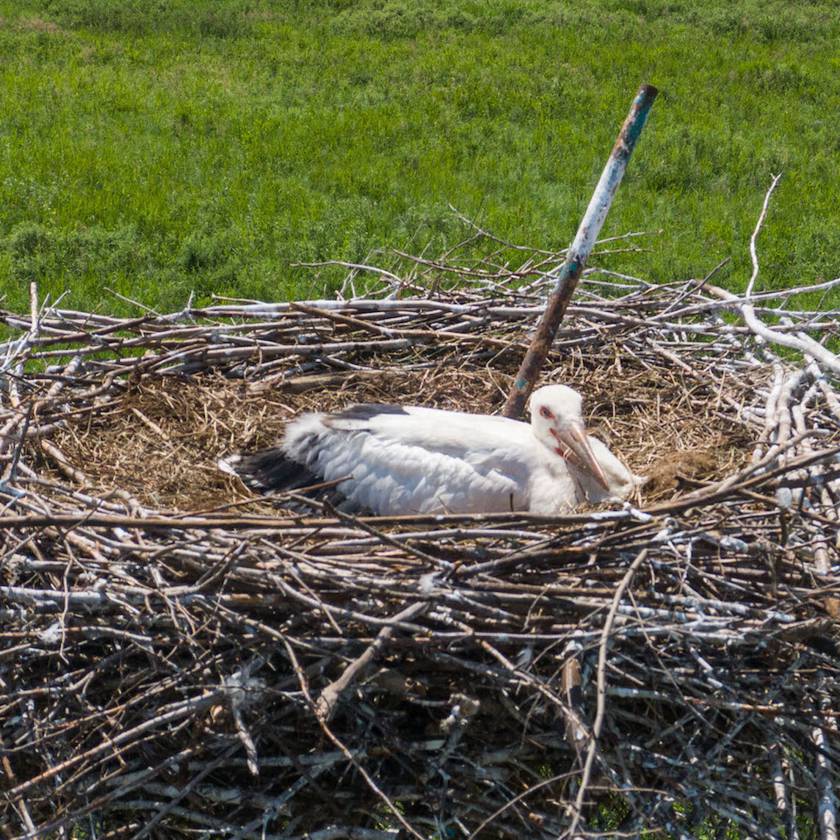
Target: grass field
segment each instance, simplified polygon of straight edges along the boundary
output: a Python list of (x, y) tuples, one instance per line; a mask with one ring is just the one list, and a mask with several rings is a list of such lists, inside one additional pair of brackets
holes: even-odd
[(656, 281), (702, 275), (726, 255), (733, 258), (723, 282), (738, 287), (748, 275), (747, 242), (772, 172), (784, 171), (761, 242), (763, 287), (840, 275), (840, 52), (840, 2), (596, 0), (375, 0), (285, 3), (255, 0), (0, 0), (0, 279), (6, 308), (26, 307), (27, 281), (37, 278), (42, 294), (69, 291), (66, 306), (125, 311), (109, 288), (164, 309), (183, 305), (192, 290), (203, 301), (214, 293), (267, 299), (323, 294), (328, 283), (290, 264), (332, 258), (363, 260), (374, 248), (438, 249), (462, 234), (448, 202), (504, 238), (550, 248), (567, 245), (638, 84), (652, 82), (662, 90), (603, 234), (662, 229), (643, 252), (605, 257), (601, 263)]

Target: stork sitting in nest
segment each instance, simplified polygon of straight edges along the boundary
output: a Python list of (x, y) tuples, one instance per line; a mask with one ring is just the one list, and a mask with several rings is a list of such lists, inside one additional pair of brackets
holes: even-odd
[(219, 462), (220, 468), (241, 478), (246, 485), (260, 492), (306, 492), (315, 485), (331, 484), (327, 497), (345, 512), (369, 511), (377, 515), (468, 513), (523, 511), (542, 514), (558, 514), (611, 499), (628, 499), (644, 479), (634, 476), (599, 439), (586, 435), (580, 394), (565, 385), (550, 385), (536, 390), (530, 400), (531, 424), (501, 417), (408, 406), (357, 404), (334, 414), (306, 413), (288, 424), (281, 445), (250, 454), (232, 456)]

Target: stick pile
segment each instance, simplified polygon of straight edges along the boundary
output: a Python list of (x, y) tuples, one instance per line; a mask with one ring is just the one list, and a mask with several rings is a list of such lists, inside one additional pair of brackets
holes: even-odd
[[(417, 838), (634, 836), (648, 828), (673, 836), (835, 837), (840, 776), (840, 568), (837, 521), (840, 478), (840, 408), (830, 351), (818, 359), (806, 343), (837, 332), (837, 312), (797, 310), (797, 294), (832, 289), (839, 281), (739, 298), (702, 280), (662, 285), (589, 271), (554, 347), (544, 379), (580, 386), (605, 434), (636, 471), (657, 473), (635, 504), (553, 518), (528, 515), (351, 517), (326, 508), (289, 514), (281, 498), (257, 501), (212, 467), (219, 453), (270, 442), (294, 410), (374, 398), (497, 411), (540, 310), (540, 293), (562, 255), (528, 251), (519, 269), (481, 262), (411, 260), (391, 271), (349, 265), (342, 299), (292, 303), (222, 302), (212, 307), (121, 319), (33, 304), (30, 316), (1, 313), (13, 336), (5, 343), (1, 410), (0, 726), (3, 790), (0, 830), (7, 837)], [(154, 458), (163, 458), (186, 490), (160, 494)], [(372, 270), (383, 288), (356, 298), (353, 284)], [(683, 469), (687, 450), (704, 452), (703, 469)], [(774, 352), (773, 334), (786, 337), (785, 358)], [(120, 481), (116, 451), (133, 466)]]

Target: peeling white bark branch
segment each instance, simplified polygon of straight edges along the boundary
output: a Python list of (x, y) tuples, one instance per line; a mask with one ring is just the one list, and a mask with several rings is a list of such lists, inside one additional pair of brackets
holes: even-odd
[(759, 264), (756, 244), (758, 235), (765, 221), (770, 199), (782, 175), (775, 175), (766, 194), (761, 212), (751, 238), (749, 247), (753, 270), (743, 298), (719, 287), (709, 285), (708, 290), (724, 300), (731, 301), (736, 304), (749, 328), (764, 341), (793, 349), (805, 355), (810, 355), (820, 366), (840, 375), (840, 358), (802, 331), (792, 335), (772, 329), (759, 319), (751, 302), (755, 283), (759, 272)]

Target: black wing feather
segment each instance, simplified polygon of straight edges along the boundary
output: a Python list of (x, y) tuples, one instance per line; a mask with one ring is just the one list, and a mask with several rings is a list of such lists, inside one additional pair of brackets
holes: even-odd
[(322, 479), (303, 465), (287, 457), (281, 447), (274, 447), (253, 453), (240, 455), (227, 461), (246, 485), (260, 492), (274, 491), (279, 492), (293, 491), (320, 483)]
[[(318, 486), (323, 484), (323, 477), (313, 472), (305, 466), (287, 456), (281, 447), (274, 447), (249, 454), (233, 456), (225, 461), (226, 465), (234, 470), (243, 483), (256, 493), (265, 494), (269, 493), (278, 494), (294, 492), (307, 499), (320, 502), (326, 502), (339, 510), (349, 513), (362, 513), (362, 508), (349, 502), (345, 496), (333, 486)], [(305, 512), (312, 509), (300, 502), (292, 499), (283, 504), (290, 509)]]
[[(319, 501), (327, 501), (339, 509), (349, 512), (360, 512), (360, 508), (351, 504), (335, 487), (316, 487), (323, 482), (323, 476), (287, 455), (282, 447), (273, 447), (252, 453), (237, 455), (224, 460), (225, 469), (231, 468), (249, 488), (259, 493), (283, 493), (300, 491), (300, 495)], [(331, 420), (349, 420), (366, 422), (379, 415), (407, 415), (408, 413), (402, 406), (389, 404), (355, 404), (347, 407), (337, 413), (325, 416), (323, 422), (328, 425)], [(305, 448), (309, 445), (317, 446), (317, 434), (312, 434), (312, 441), (304, 439), (295, 444), (297, 448)], [(300, 507), (292, 502), (290, 508)]]
[(390, 415), (409, 415), (403, 406), (388, 404), (355, 404), (347, 407), (336, 413), (329, 415), (329, 419), (356, 420), (370, 420), (376, 416), (385, 414)]

